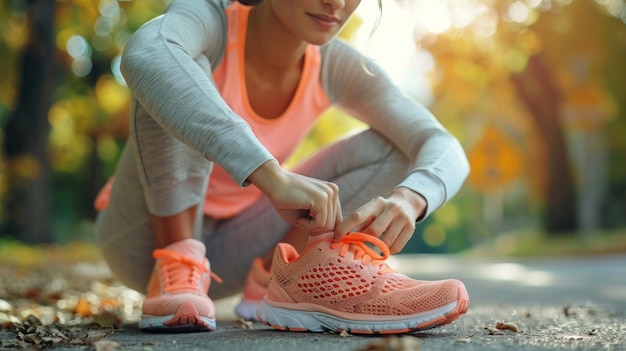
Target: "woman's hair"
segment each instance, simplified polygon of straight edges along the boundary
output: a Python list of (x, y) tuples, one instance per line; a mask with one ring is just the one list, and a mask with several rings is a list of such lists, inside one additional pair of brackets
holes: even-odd
[(237, 1), (245, 5), (253, 6), (256, 5), (262, 1), (263, 0), (231, 0), (233, 1)]

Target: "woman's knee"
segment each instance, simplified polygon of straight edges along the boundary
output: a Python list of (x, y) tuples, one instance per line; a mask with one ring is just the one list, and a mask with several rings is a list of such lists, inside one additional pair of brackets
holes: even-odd
[(105, 211), (98, 216), (96, 223), (96, 242), (100, 249), (103, 258), (107, 264), (113, 276), (126, 286), (143, 293), (146, 288), (154, 263), (151, 253), (155, 247), (154, 241), (151, 236), (146, 223), (126, 227), (126, 229), (116, 228), (110, 220)]

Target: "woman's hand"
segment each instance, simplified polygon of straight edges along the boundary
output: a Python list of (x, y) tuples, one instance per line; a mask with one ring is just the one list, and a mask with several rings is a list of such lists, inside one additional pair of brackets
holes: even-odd
[(389, 248), (391, 253), (396, 253), (401, 251), (412, 236), (415, 229), (415, 223), (426, 211), (427, 203), (424, 197), (408, 188), (400, 187), (394, 190), (388, 198), (378, 197), (371, 200), (357, 209), (335, 228), (335, 240), (337, 241), (347, 234), (352, 231), (357, 231), (369, 234), (381, 238)]
[(275, 161), (269, 161), (262, 165), (249, 176), (248, 180), (258, 188), (270, 201), (272, 205), (283, 219), (289, 224), (307, 230), (310, 235), (314, 235), (331, 232), (342, 219), (341, 207), (338, 196), (338, 188), (336, 184), (297, 174), (284, 169)]

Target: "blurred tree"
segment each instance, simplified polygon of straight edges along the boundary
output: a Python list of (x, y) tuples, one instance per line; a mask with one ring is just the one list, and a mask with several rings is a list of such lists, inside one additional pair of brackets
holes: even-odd
[[(454, 237), (472, 232), (487, 233), (478, 203), (507, 201), (504, 213), (518, 215), (527, 226), (528, 218), (545, 217), (544, 226), (555, 233), (576, 225), (573, 217), (575, 203), (572, 183), (581, 184), (580, 166), (572, 168), (568, 134), (591, 131), (605, 138), (610, 161), (603, 223), (614, 226), (625, 225), (626, 197), (626, 140), (623, 136), (626, 106), (626, 6), (623, 0), (397, 0), (408, 7), (417, 24), (415, 31), (418, 47), (414, 60), (433, 88), (431, 109), (472, 153), (485, 129), (497, 129), (504, 140), (522, 150), (518, 179), (505, 186), (474, 187), (473, 182), (423, 226), (424, 242), (434, 247), (462, 249), (467, 241)], [(127, 118), (130, 94), (118, 70), (120, 54), (129, 35), (143, 23), (161, 13), (169, 0), (134, 1), (100, 0), (13, 0), (0, 2), (0, 119), (4, 154), (0, 155), (0, 224), (3, 232), (33, 242), (87, 238), (94, 214), (92, 202), (96, 192), (113, 170), (128, 131)], [(364, 126), (333, 109), (324, 116), (294, 157), (294, 161), (350, 130)], [(585, 118), (575, 123), (563, 121), (561, 108), (569, 103), (574, 111), (591, 104), (601, 110), (595, 122)], [(577, 79), (580, 57), (588, 57), (585, 80)], [(343, 34), (347, 39), (353, 36), (360, 22), (352, 21)], [(505, 190), (515, 196), (497, 195)], [(385, 2), (385, 14), (392, 4)]]
[[(593, 95), (602, 97), (589, 104), (603, 112), (594, 114), (596, 122), (577, 125), (586, 132), (597, 131), (596, 135), (601, 138), (614, 132), (605, 130), (605, 121), (616, 115), (615, 109), (605, 108), (612, 100), (610, 95), (624, 90), (624, 65), (620, 64), (617, 53), (625, 51), (626, 5), (623, 1), (573, 1), (557, 0), (517, 1), (510, 0), (445, 2), (444, 9), (428, 12), (434, 4), (421, 0), (408, 0), (417, 14), (426, 12), (417, 26), (416, 35), (423, 50), (433, 55), (436, 67), (431, 74), (435, 98), (432, 108), (463, 140), (470, 153), (482, 129), (495, 125), (524, 151), (525, 172), (518, 178), (527, 180), (534, 192), (524, 192), (527, 200), (532, 199), (543, 219), (543, 227), (552, 235), (574, 233), (580, 222), (581, 215), (595, 205), (594, 211), (601, 211), (596, 198), (602, 195), (602, 191), (584, 192), (581, 197), (575, 191), (591, 186), (599, 189), (606, 186), (598, 176), (592, 185), (585, 183), (584, 167), (572, 168), (572, 149), (568, 142), (573, 130), (562, 110), (571, 102), (571, 90), (577, 84), (595, 89), (579, 89), (586, 102)], [(577, 80), (581, 53), (593, 57), (584, 69), (589, 72), (584, 81)], [(502, 191), (505, 187), (500, 184), (482, 184), (475, 188), (487, 193)], [(623, 154), (623, 148), (611, 150), (616, 155)], [(612, 93), (608, 91), (607, 81), (613, 81)], [(428, 20), (438, 13), (437, 22)], [(603, 167), (602, 163), (595, 163), (595, 167)], [(470, 186), (477, 184), (470, 178)]]
[[(540, 34), (544, 45), (544, 62), (561, 93), (560, 124), (567, 138), (569, 159), (577, 192), (576, 208), (579, 231), (585, 235), (603, 226), (626, 213), (626, 178), (617, 176), (620, 168), (624, 171), (623, 162), (616, 161), (626, 155), (626, 149), (617, 134), (623, 133), (626, 116), (626, 84), (626, 68), (623, 63), (626, 51), (626, 3), (622, 0), (574, 1), (561, 11), (548, 11), (529, 28)], [(626, 225), (626, 220), (622, 219), (621, 226)]]
[(130, 94), (119, 72), (119, 56), (127, 38), (141, 24), (161, 13), (169, 0), (142, 2), (119, 2), (115, 0), (65, 0), (53, 1), (16, 0), (0, 3), (0, 33), (4, 40), (0, 42), (1, 59), (0, 104), (3, 152), (0, 156), (0, 198), (2, 205), (0, 216), (1, 235), (9, 235), (28, 242), (64, 241), (81, 238), (89, 238), (90, 230), (83, 225), (92, 221), (94, 216), (93, 200), (98, 189), (112, 172), (128, 130), (127, 122)]
[(573, 233), (577, 227), (576, 196), (573, 176), (571, 170), (567, 148), (563, 131), (559, 121), (560, 110), (563, 102), (561, 91), (554, 81), (554, 79), (541, 54), (535, 54), (529, 58), (528, 63), (523, 71), (511, 75), (512, 80), (517, 89), (518, 94), (533, 118), (534, 123), (542, 138), (544, 145), (544, 151), (547, 155), (544, 163), (547, 179), (544, 196), (546, 202), (545, 219), (544, 226), (548, 233), (553, 234)]
[(7, 216), (3, 232), (18, 233), (23, 241), (31, 243), (50, 242), (54, 239), (50, 218), (50, 168), (48, 160), (48, 135), (50, 128), (48, 121), (48, 110), (52, 103), (56, 82), (56, 58), (54, 40), (54, 15), (56, 2), (45, 0), (29, 0), (24, 3), (28, 32), (28, 39), (20, 60), (21, 64), (17, 107), (8, 120), (5, 127), (5, 149), (7, 161), (9, 187), (5, 205)]

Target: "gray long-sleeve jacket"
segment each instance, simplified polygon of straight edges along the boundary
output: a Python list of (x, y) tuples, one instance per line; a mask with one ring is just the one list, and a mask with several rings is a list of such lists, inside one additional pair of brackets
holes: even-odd
[[(246, 122), (232, 111), (223, 100), (212, 82), (211, 73), (220, 63), (226, 46), (226, 20), (224, 9), (233, 3), (228, 0), (173, 0), (164, 14), (147, 23), (135, 32), (127, 44), (122, 58), (121, 71), (135, 98), (162, 127), (192, 148), (202, 153), (206, 158), (219, 164), (240, 184), (246, 184), (247, 177), (263, 163), (274, 158), (257, 139)], [(322, 69), (319, 79), (331, 103), (363, 122), (389, 139), (412, 161), (413, 166), (400, 185), (421, 193), (428, 202), (427, 216), (457, 193), (469, 173), (468, 161), (458, 140), (442, 127), (427, 109), (406, 95), (393, 83), (382, 69), (338, 38), (320, 48)]]

